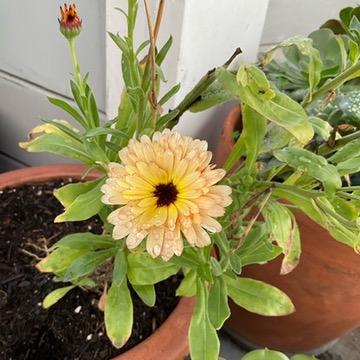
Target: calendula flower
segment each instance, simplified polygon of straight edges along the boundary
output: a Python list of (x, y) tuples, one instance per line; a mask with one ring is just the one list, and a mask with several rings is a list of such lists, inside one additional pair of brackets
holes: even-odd
[(194, 140), (189, 137), (183, 137), (178, 133), (167, 129), (162, 132), (156, 132), (151, 139), (147, 136), (142, 136), (140, 140), (130, 140), (129, 145), (118, 153), (123, 164), (113, 163), (108, 164), (108, 179), (101, 189), (104, 194), (102, 198), (103, 203), (113, 205), (123, 205), (109, 215), (108, 220), (114, 226), (113, 235), (114, 239), (121, 239), (126, 237), (126, 243), (129, 249), (133, 249), (139, 245), (141, 241), (147, 237), (146, 242), (147, 251), (153, 257), (161, 256), (167, 262), (174, 254), (180, 256), (184, 248), (181, 232), (191, 246), (203, 247), (211, 243), (208, 232), (219, 232), (223, 228), (214, 218), (224, 215), (225, 209), (231, 202), (231, 188), (225, 185), (214, 185), (225, 176), (225, 171), (221, 169), (215, 169), (215, 165), (210, 165), (212, 154), (207, 149), (207, 141)]
[(63, 35), (68, 39), (74, 38), (80, 34), (82, 27), (82, 22), (78, 17), (75, 4), (71, 5), (68, 8), (67, 4), (64, 4), (64, 9), (60, 6), (61, 19), (58, 19), (60, 26), (60, 30)]

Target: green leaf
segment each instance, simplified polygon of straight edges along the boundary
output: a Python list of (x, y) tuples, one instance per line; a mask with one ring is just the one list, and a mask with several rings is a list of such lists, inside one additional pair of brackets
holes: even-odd
[(124, 131), (112, 128), (109, 128), (97, 127), (91, 129), (85, 133), (83, 135), (84, 138), (89, 138), (96, 137), (100, 135), (112, 135), (112, 138), (124, 138), (128, 140), (129, 138), (128, 134)]
[(242, 85), (240, 86), (247, 87), (250, 89), (254, 96), (261, 100), (271, 100), (275, 95), (274, 91), (270, 88), (270, 84), (264, 72), (254, 65), (250, 66), (245, 66), (245, 64), (242, 64), (239, 69), (236, 76), (237, 82)]
[(150, 285), (166, 279), (171, 276), (179, 272), (180, 268), (176, 265), (162, 260), (157, 258), (152, 258), (149, 254), (145, 252), (128, 254), (128, 277), (131, 284), (138, 285)]
[(358, 141), (353, 141), (348, 143), (341, 148), (332, 155), (328, 160), (330, 162), (335, 164), (339, 164), (355, 158), (360, 157), (360, 142)]
[(290, 358), (290, 360), (316, 360), (318, 359), (314, 356), (309, 355), (297, 354), (299, 355), (295, 355)]
[(226, 283), (222, 275), (219, 277), (215, 278), (213, 284), (212, 284), (209, 292), (208, 307), (209, 318), (212, 325), (215, 329), (219, 330), (223, 325), (226, 320), (230, 315), (230, 309), (228, 303), (227, 288)]
[(156, 294), (154, 285), (132, 285), (134, 290), (141, 299), (147, 306), (152, 307), (155, 305), (156, 298)]
[(300, 257), (301, 249), (299, 229), (293, 214), (283, 205), (273, 200), (269, 200), (263, 208), (262, 214), (270, 230), (270, 235), (271, 239), (274, 239), (278, 246), (280, 246), (284, 255), (285, 255), (283, 259), (280, 274), (286, 274), (292, 271), (298, 264)]
[(124, 253), (125, 252), (118, 252), (115, 257), (114, 262), (114, 266), (112, 282), (119, 286), (120, 286), (122, 282), (126, 279), (127, 271), (127, 264), (126, 257)]
[(216, 331), (210, 322), (208, 310), (208, 291), (206, 283), (202, 282), (198, 278), (197, 283), (197, 288), (196, 303), (190, 324), (189, 335), (190, 355), (192, 360), (217, 359), (219, 354), (220, 344)]
[(228, 172), (237, 164), (238, 164), (242, 163), (241, 158), (245, 155), (246, 151), (245, 137), (242, 133), (241, 135), (237, 140), (228, 158), (223, 166), (223, 169)]
[(182, 281), (179, 287), (176, 291), (176, 295), (178, 296), (182, 296), (189, 297), (195, 296), (196, 292), (196, 287), (197, 275), (196, 271), (192, 270), (190, 270), (185, 276)]
[(85, 120), (79, 112), (66, 102), (60, 99), (49, 97), (48, 98), (49, 102), (56, 106), (60, 107), (62, 109), (66, 112), (80, 124), (85, 129), (87, 129), (87, 125)]
[(77, 196), (75, 200), (68, 206), (64, 212), (56, 217), (54, 221), (56, 222), (75, 221), (80, 221), (88, 219), (94, 215), (98, 214), (100, 210), (105, 206), (101, 201), (102, 193), (100, 190), (101, 187), (105, 181), (103, 177), (93, 188), (86, 192)]
[(328, 121), (322, 119), (317, 117), (309, 117), (309, 120), (312, 125), (314, 129), (315, 133), (321, 136), (323, 140), (327, 141), (329, 139), (332, 128), (328, 122)]
[(56, 303), (62, 298), (71, 290), (77, 286), (73, 285), (69, 285), (71, 286), (62, 287), (54, 290), (45, 297), (42, 304), (45, 309), (47, 309), (49, 308)]
[(324, 184), (326, 194), (331, 197), (334, 195), (337, 189), (341, 188), (342, 184), (341, 179), (337, 171), (336, 167), (328, 163), (324, 157), (315, 154), (305, 149), (288, 147), (281, 150), (274, 151), (274, 155), (277, 159), (302, 172), (307, 174), (320, 181)]
[(118, 246), (118, 242), (113, 239), (111, 235), (99, 235), (88, 232), (83, 233), (78, 233), (72, 234), (65, 236), (60, 240), (55, 243), (50, 249), (53, 250), (59, 248), (65, 248), (77, 250), (87, 250), (91, 251), (106, 248), (112, 248)]
[(80, 256), (71, 264), (66, 273), (64, 277), (64, 281), (72, 281), (93, 271), (101, 264), (105, 261), (113, 256), (117, 253), (118, 249), (114, 248), (100, 250), (96, 251), (92, 251)]
[(306, 68), (308, 72), (309, 94), (308, 98), (310, 102), (312, 97), (311, 94), (318, 84), (320, 80), (321, 76), (321, 72), (323, 65), (320, 55), (319, 51), (312, 46), (313, 41), (309, 38), (305, 38), (300, 36), (295, 36), (288, 39), (277, 45), (267, 52), (263, 61), (265, 65), (271, 61), (274, 57), (276, 53), (279, 49), (286, 48), (291, 46), (295, 46), (306, 62)]
[(82, 143), (79, 142), (55, 133), (46, 133), (35, 138), (27, 142), (22, 142), (19, 144), (21, 148), (23, 148), (30, 152), (47, 152), (65, 156), (73, 159), (78, 160), (86, 164), (92, 165), (96, 162), (90, 157), (89, 157)]
[(41, 260), (36, 266), (41, 272), (50, 272), (59, 273), (68, 269), (73, 262), (82, 255), (87, 253), (88, 251), (84, 249), (80, 250), (76, 250), (69, 248), (59, 248), (50, 253), (47, 257)]
[(236, 99), (236, 96), (225, 88), (222, 84), (217, 81), (215, 81), (201, 94), (200, 98), (195, 101), (191, 106), (189, 110), (194, 113), (203, 111), (220, 104)]
[(168, 91), (158, 102), (159, 105), (164, 105), (170, 99), (180, 90), (181, 86), (180, 84), (177, 84)]
[(313, 128), (308, 120), (306, 112), (298, 103), (279, 91), (274, 90), (276, 96), (269, 100), (265, 100), (257, 98), (248, 86), (246, 87), (237, 84), (235, 76), (228, 72), (224, 68), (220, 68), (217, 70), (218, 74), (218, 81), (221, 82), (224, 87), (238, 97), (241, 101), (249, 106), (263, 116), (269, 120), (284, 128), (288, 131), (303, 144), (307, 143), (313, 138), (314, 132)]
[(242, 261), (242, 257), (238, 255), (239, 254), (233, 252), (229, 252), (229, 259), (231, 268), (234, 272), (234, 273), (239, 275), (241, 272), (243, 264)]
[(104, 150), (97, 142), (92, 139), (85, 139), (84, 142), (84, 147), (88, 154), (91, 158), (96, 159), (96, 162), (99, 162), (107, 164), (110, 162)]
[(234, 279), (224, 274), (224, 278), (227, 284), (228, 294), (236, 304), (244, 308), (249, 311), (262, 315), (271, 316), (277, 316), (286, 315), (292, 313), (295, 309), (289, 297), (280, 290), (273, 286), (260, 281), (248, 278), (240, 278)]
[(127, 341), (131, 335), (133, 324), (133, 305), (131, 295), (127, 285), (126, 276), (120, 284), (113, 282), (108, 292), (105, 308), (105, 322), (106, 332), (112, 343), (117, 348), (121, 348)]
[(171, 35), (164, 45), (157, 54), (156, 57), (156, 63), (159, 67), (160, 66), (166, 57), (172, 45), (173, 41), (173, 37)]
[(242, 111), (243, 134), (247, 150), (245, 165), (248, 169), (252, 169), (256, 161), (262, 146), (267, 127), (267, 122), (266, 118), (261, 115), (245, 104), (244, 103)]
[[(269, 231), (270, 230), (267, 224), (263, 222), (254, 225), (249, 233), (246, 237), (244, 242), (235, 253), (241, 260), (242, 267), (251, 264), (264, 264), (271, 260), (275, 258), (282, 253), (282, 248), (273, 244), (269, 242), (270, 238)], [(240, 237), (242, 234), (240, 232)]]
[(244, 356), (243, 355), (242, 360), (289, 360), (289, 358), (285, 355), (280, 352), (266, 349), (260, 349), (258, 350), (254, 350), (248, 353)]
[(61, 202), (64, 207), (68, 207), (75, 201), (77, 197), (83, 194), (88, 192), (93, 189), (97, 186), (103, 181), (103, 178), (99, 178), (94, 180), (83, 182), (78, 182), (65, 185), (62, 187), (54, 190), (54, 194), (57, 199)]

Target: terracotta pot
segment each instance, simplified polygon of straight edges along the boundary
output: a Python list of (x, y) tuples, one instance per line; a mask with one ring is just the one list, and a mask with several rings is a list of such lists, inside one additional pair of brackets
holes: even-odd
[[(264, 265), (253, 265), (244, 267), (241, 276), (255, 278), (271, 284), (279, 288), (289, 295), (295, 306), (296, 312), (290, 315), (279, 317), (267, 317), (254, 314), (247, 311), (230, 302), (231, 316), (227, 322), (226, 327), (230, 334), (243, 344), (258, 347), (266, 347), (292, 353), (301, 352), (320, 353), (322, 349), (350, 331), (360, 326), (360, 257), (349, 247), (334, 240), (326, 231), (303, 214), (295, 213), (296, 219), (301, 233), (302, 252), (299, 265), (289, 274), (279, 276), (281, 257)], [(226, 144), (232, 141), (229, 137), (239, 119), (240, 111), (238, 107), (229, 114), (226, 120), (221, 140)], [(227, 158), (228, 154), (222, 153), (230, 147), (219, 145), (217, 159)]]
[[(188, 335), (188, 331), (195, 302), (195, 298), (181, 298), (176, 308), (162, 325), (149, 337), (135, 347), (124, 353), (114, 358), (113, 360), (166, 360), (170, 359), (175, 360), (182, 360), (189, 354)], [(82, 174), (86, 167), (82, 165), (70, 164), (65, 165), (50, 165), (25, 168), (0, 174), (0, 191), (6, 187), (15, 187), (26, 184), (33, 183), (37, 183), (49, 180), (73, 178), (74, 179), (80, 179)], [(100, 173), (92, 171), (87, 178), (93, 179), (97, 177)]]

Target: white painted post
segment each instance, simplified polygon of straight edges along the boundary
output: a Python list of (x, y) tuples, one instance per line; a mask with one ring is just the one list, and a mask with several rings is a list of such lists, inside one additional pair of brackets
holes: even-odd
[[(255, 62), (268, 6), (268, 0), (228, 0), (224, 1), (212, 0), (168, 0), (165, 5), (163, 20), (158, 42), (160, 47), (172, 34), (174, 39), (173, 46), (163, 65), (163, 71), (168, 81), (163, 87), (165, 91), (177, 83), (181, 83), (181, 89), (168, 106), (174, 107), (208, 70), (223, 64), (232, 54), (238, 46), (244, 51), (237, 61)], [(202, 113), (194, 114), (186, 113), (176, 128), (183, 134), (209, 140), (210, 147), (214, 148), (221, 128), (224, 115), (228, 109), (227, 105), (216, 110), (212, 109)], [(120, 61), (119, 50), (107, 39), (106, 46), (107, 68), (106, 73), (107, 95), (106, 111), (110, 117), (116, 115), (119, 97), (123, 85), (120, 73)], [(107, 3), (107, 29), (116, 32), (120, 29), (119, 23), (125, 24), (125, 19), (112, 8), (117, 4), (117, 0), (112, 0)], [(140, 5), (136, 36), (139, 40), (139, 44), (147, 38), (147, 29), (142, 1)], [(150, 2), (155, 12), (157, 1), (154, 0)]]

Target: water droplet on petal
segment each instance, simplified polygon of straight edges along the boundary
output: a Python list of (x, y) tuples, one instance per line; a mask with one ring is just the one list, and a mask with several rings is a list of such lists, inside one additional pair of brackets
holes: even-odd
[(212, 226), (204, 226), (207, 231), (211, 233), (216, 233), (216, 228)]
[(176, 256), (180, 256), (182, 253), (183, 252), (179, 249), (175, 249), (174, 252), (174, 253)]
[(154, 244), (153, 251), (153, 252), (155, 256), (159, 256), (161, 252), (161, 246), (157, 244), (155, 246)]

